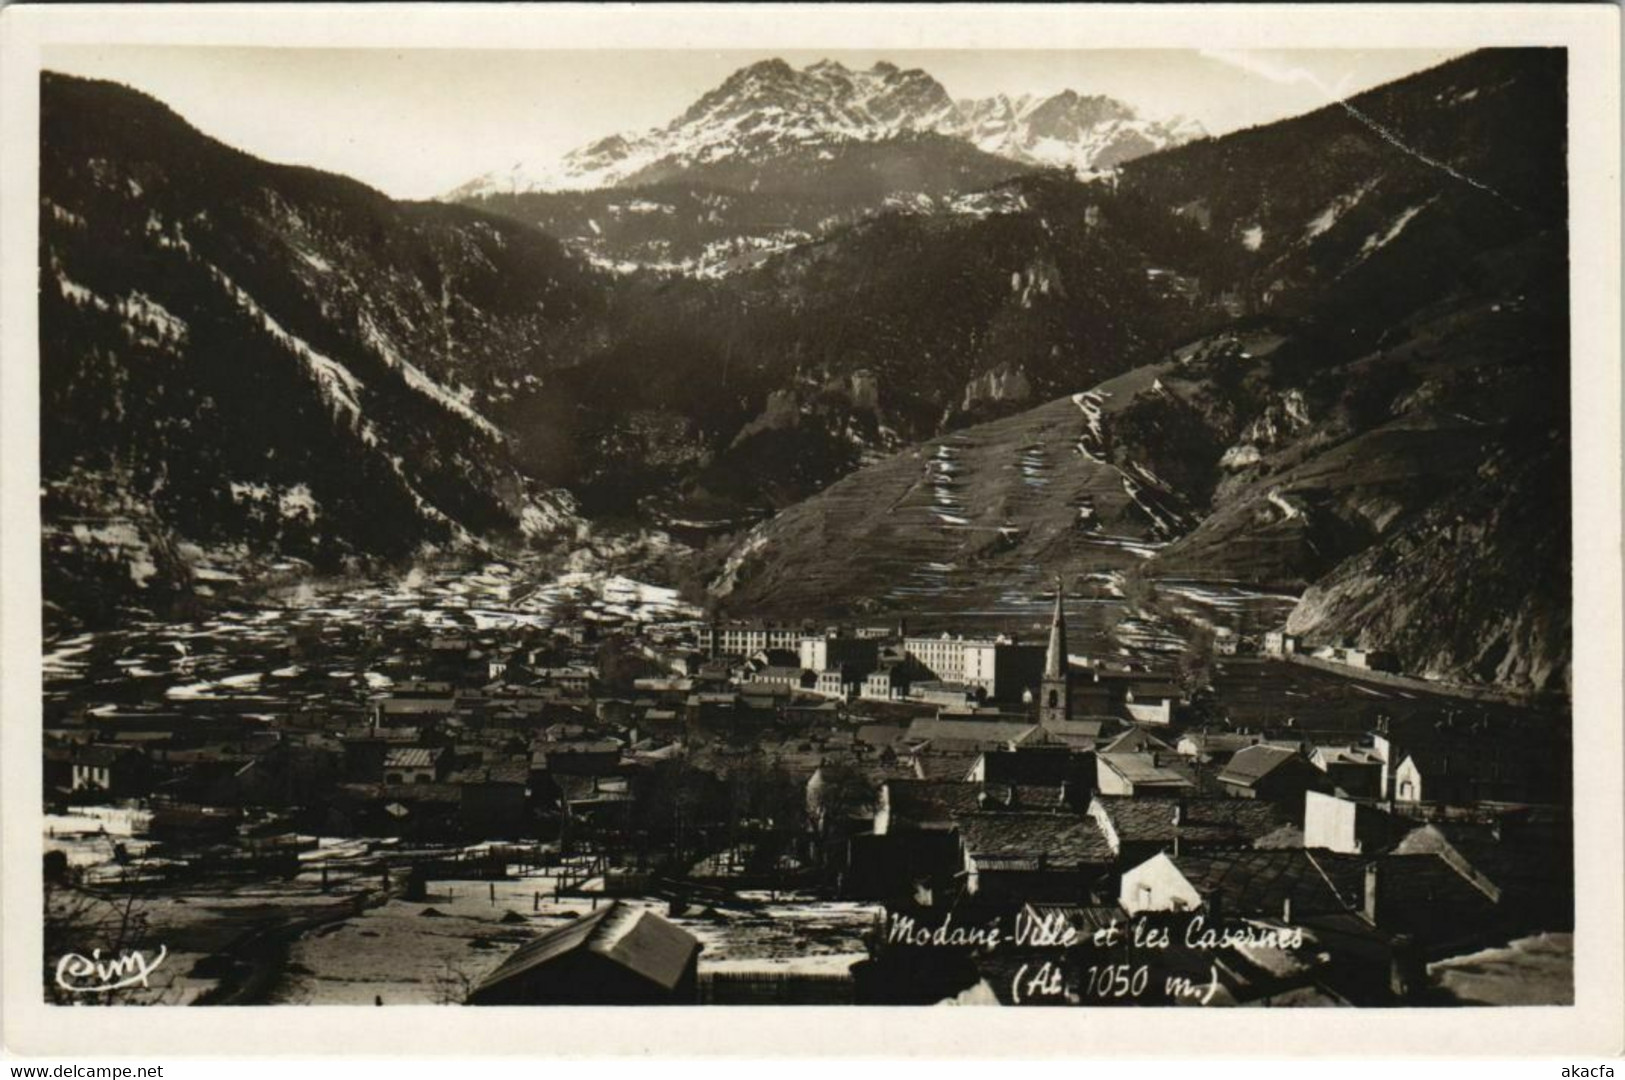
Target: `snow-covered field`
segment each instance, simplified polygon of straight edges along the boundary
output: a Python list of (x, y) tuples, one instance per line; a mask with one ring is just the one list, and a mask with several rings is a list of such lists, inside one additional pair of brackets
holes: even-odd
[(1574, 943), (1572, 934), (1548, 933), (1512, 941), (1508, 945), (1442, 961), (1429, 966), (1429, 972), (1444, 990), (1463, 1004), (1504, 1005), (1572, 1005), (1574, 1001)]
[[(591, 898), (552, 896), (554, 877), (545, 872), (499, 881), (447, 881), (430, 883), (424, 902), (395, 899), (360, 916), (307, 935), (292, 947), (289, 973), (275, 995), (280, 1002), (308, 1004), (454, 1004), (522, 942), (593, 911)], [(750, 910), (671, 916), (665, 901), (637, 897), (624, 902), (657, 912), (693, 934), (701, 942), (700, 971), (839, 973), (867, 955), (862, 938), (878, 916), (875, 905), (743, 894), (761, 905)]]

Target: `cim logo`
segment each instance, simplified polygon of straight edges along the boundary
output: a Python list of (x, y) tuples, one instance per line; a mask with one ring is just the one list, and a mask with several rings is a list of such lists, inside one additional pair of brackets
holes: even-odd
[(158, 953), (149, 961), (145, 953), (139, 950), (124, 950), (115, 958), (103, 958), (101, 949), (95, 949), (89, 957), (76, 953), (67, 953), (58, 960), (55, 976), (58, 986), (71, 993), (100, 994), (134, 986), (149, 987), (148, 978), (167, 958), (167, 946), (160, 946)]

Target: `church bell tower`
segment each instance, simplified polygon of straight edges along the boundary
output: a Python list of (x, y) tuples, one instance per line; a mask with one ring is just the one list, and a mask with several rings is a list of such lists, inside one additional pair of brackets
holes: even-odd
[(1041, 727), (1049, 728), (1055, 721), (1067, 721), (1070, 717), (1070, 692), (1064, 608), (1064, 590), (1058, 578), (1056, 588), (1056, 597), (1039, 700), (1039, 722)]

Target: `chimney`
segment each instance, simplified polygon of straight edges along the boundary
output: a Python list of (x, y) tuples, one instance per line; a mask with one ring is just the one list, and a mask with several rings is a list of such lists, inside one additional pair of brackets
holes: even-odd
[(1375, 861), (1366, 865), (1364, 879), (1364, 896), (1363, 913), (1366, 919), (1374, 925), (1377, 925), (1379, 913), (1379, 893), (1380, 887), (1379, 866)]

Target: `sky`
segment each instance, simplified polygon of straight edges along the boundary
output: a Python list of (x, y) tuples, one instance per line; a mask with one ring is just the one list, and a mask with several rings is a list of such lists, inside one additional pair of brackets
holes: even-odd
[(1232, 52), (1156, 49), (1041, 51), (999, 50), (920, 50), (807, 52), (691, 49), (683, 51), (263, 48), (188, 46), (58, 46), (43, 58), (50, 70), (115, 80), (158, 97), (206, 134), (269, 161), (310, 166), (354, 177), (397, 198), (433, 198), (487, 171), (552, 159), (604, 136), (663, 125), (738, 68), (777, 55), (798, 68), (825, 58), (866, 69), (879, 60), (927, 70), (956, 98), (1055, 93), (1065, 89), (1120, 98), (1150, 118), (1194, 117), (1215, 135), (1308, 112), (1333, 100), (1433, 66), (1460, 54), (1450, 50), (1271, 50)]

